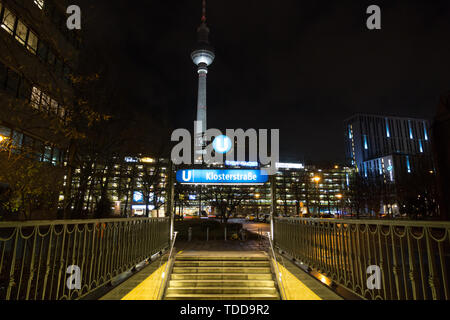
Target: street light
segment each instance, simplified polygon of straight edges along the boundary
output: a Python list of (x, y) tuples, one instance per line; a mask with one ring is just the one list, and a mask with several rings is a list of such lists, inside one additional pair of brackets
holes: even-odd
[(259, 205), (260, 193), (255, 193), (255, 195), (254, 195), (257, 201), (256, 219), (259, 220)]
[(8, 149), (8, 140), (9, 138), (5, 136), (1, 135), (0, 136), (0, 148), (3, 148)]
[(317, 197), (318, 198), (317, 201), (318, 201), (317, 206), (318, 216), (320, 216), (320, 199), (319, 184), (320, 180), (321, 182), (321, 177), (316, 175), (312, 179), (315, 183), (316, 181)]
[[(338, 208), (337, 208), (338, 210), (338, 214), (339, 212), (339, 205), (342, 203), (340, 203), (343, 197), (343, 195), (341, 194), (336, 194), (335, 196), (338, 200), (339, 198)], [(342, 209), (341, 211), (341, 217), (342, 215)]]

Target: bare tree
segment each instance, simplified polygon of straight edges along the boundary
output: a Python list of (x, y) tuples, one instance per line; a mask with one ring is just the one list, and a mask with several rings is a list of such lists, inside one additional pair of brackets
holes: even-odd
[(229, 219), (235, 211), (241, 205), (244, 200), (249, 198), (251, 191), (250, 187), (244, 186), (233, 186), (222, 185), (218, 186), (210, 186), (207, 188), (202, 188), (205, 190), (203, 194), (204, 198), (209, 204), (217, 209), (222, 222), (227, 223)]

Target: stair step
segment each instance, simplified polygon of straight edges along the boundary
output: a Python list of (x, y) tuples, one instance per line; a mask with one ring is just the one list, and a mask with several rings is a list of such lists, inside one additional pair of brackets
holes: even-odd
[(251, 287), (249, 288), (258, 287), (275, 287), (275, 284), (273, 280), (226, 280), (222, 279), (216, 280), (197, 280), (170, 280), (169, 287), (177, 288), (182, 287)]
[(271, 271), (270, 267), (179, 267), (175, 266), (173, 269), (173, 273), (270, 273)]
[(224, 253), (220, 252), (210, 252), (203, 256), (191, 255), (177, 255), (168, 284), (165, 294), (165, 300), (279, 300), (280, 298), (272, 273), (270, 261), (267, 255), (260, 253), (251, 253), (231, 252)]
[(173, 280), (272, 280), (272, 274), (266, 273), (259, 274), (257, 273), (250, 274), (242, 273), (176, 273), (178, 274), (172, 273), (171, 278)]
[(278, 294), (178, 294), (172, 293), (166, 295), (165, 299), (168, 300), (278, 300), (280, 299)]
[(245, 287), (183, 287), (177, 288), (169, 287), (167, 290), (167, 294), (175, 293), (180, 294), (276, 294), (277, 292), (275, 287), (251, 287), (253, 288)]
[(268, 257), (264, 255), (258, 256), (249, 256), (251, 257), (243, 256), (188, 256), (178, 255), (176, 258), (177, 261), (205, 261), (203, 260), (219, 261), (267, 261)]
[(242, 261), (234, 260), (235, 261), (213, 260), (191, 261), (180, 261), (176, 260), (174, 264), (175, 267), (196, 267), (200, 266), (201, 267), (205, 266), (212, 267), (270, 267), (270, 261), (245, 261), (247, 260)]

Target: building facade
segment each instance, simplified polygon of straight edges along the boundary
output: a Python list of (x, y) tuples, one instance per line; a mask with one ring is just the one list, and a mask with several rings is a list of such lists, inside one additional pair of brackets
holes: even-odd
[(24, 152), (31, 153), (36, 160), (43, 161), (58, 165), (63, 163), (67, 142), (64, 137), (53, 129), (58, 125), (64, 125), (71, 110), (74, 106), (75, 96), (72, 80), (72, 76), (78, 64), (80, 40), (79, 35), (76, 31), (69, 31), (66, 26), (66, 10), (68, 5), (66, 1), (44, 0), (0, 0), (0, 139), (17, 153)]
[(106, 197), (109, 200), (113, 210), (113, 215), (125, 217), (146, 216), (165, 216), (166, 208), (166, 194), (168, 186), (168, 182), (167, 178), (169, 163), (167, 159), (158, 159), (140, 155), (121, 158), (117, 157), (109, 164), (93, 163), (91, 168), (76, 169), (72, 182), (72, 188), (73, 210), (83, 212), (83, 216), (95, 216), (95, 211), (98, 206), (98, 202)]
[[(272, 191), (274, 194), (276, 206), (274, 211), (276, 215), (291, 216), (308, 216), (341, 215), (347, 211), (347, 201), (346, 197), (355, 169), (338, 165), (327, 167), (311, 165), (305, 165), (301, 163), (277, 163), (277, 173), (271, 177), (268, 183), (262, 185), (238, 186), (228, 186), (232, 188), (238, 198), (241, 194), (245, 195), (233, 214), (244, 216), (250, 214), (261, 216), (270, 214), (272, 207)], [(188, 185), (175, 195), (175, 204), (178, 214), (196, 215), (202, 209), (209, 214), (216, 215), (215, 209), (208, 205), (208, 188), (214, 188), (214, 186), (194, 186)], [(259, 169), (258, 164), (236, 162), (230, 165), (226, 163), (222, 168), (237, 169)]]
[(387, 181), (394, 182), (400, 180), (402, 176), (417, 171), (434, 171), (431, 154), (431, 147), (430, 126), (428, 120), (399, 117), (394, 117), (362, 114), (358, 114), (345, 121), (345, 152), (347, 165), (354, 166), (363, 177), (376, 176), (384, 176)]

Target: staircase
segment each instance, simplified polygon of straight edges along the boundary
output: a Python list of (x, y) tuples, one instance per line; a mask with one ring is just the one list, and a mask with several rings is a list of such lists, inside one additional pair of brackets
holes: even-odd
[(280, 298), (272, 273), (269, 258), (264, 252), (247, 254), (245, 252), (233, 253), (216, 253), (216, 254), (196, 252), (195, 254), (177, 255), (165, 294), (165, 300), (279, 300)]

